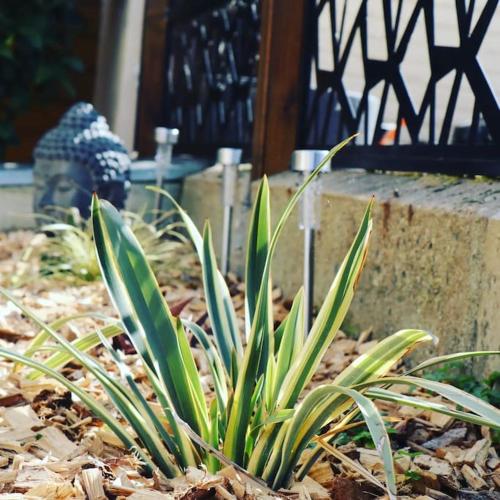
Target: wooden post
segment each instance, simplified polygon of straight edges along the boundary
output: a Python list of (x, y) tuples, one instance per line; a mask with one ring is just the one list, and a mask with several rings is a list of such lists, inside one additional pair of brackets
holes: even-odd
[(98, 66), (94, 100), (96, 107), (108, 120), (110, 127), (122, 140), (127, 148), (131, 151), (134, 146), (135, 127), (138, 93), (138, 71), (141, 59), (141, 43), (143, 31), (145, 6), (145, 0), (102, 0), (101, 22), (99, 39)]
[(166, 46), (167, 14), (168, 0), (147, 0), (144, 21), (142, 59), (138, 108), (137, 114), (136, 137), (135, 143), (136, 149), (142, 156), (154, 154), (155, 149), (154, 132), (155, 127), (163, 125), (164, 107), (164, 96), (166, 53)]
[(261, 40), (252, 152), (253, 174), (254, 178), (287, 170), (291, 154), (295, 148), (302, 101), (303, 77), (302, 64), (303, 56), (304, 17), (307, 0), (262, 0)]

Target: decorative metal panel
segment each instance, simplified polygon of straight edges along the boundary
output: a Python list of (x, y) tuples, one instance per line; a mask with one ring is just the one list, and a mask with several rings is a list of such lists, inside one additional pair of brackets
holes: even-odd
[(329, 147), (348, 135), (360, 132), (355, 144), (345, 156), (347, 162), (370, 168), (391, 169), (415, 169), (500, 175), (500, 114), (497, 95), (500, 91), (500, 15), (497, 11), (498, 0), (310, 0), (306, 60), (309, 79), (299, 142), (302, 147)]
[(211, 153), (217, 146), (247, 146), (251, 144), (260, 35), (260, 0), (209, 1), (178, 0), (171, 2), (168, 28), (166, 76), (165, 125), (180, 128), (179, 150)]

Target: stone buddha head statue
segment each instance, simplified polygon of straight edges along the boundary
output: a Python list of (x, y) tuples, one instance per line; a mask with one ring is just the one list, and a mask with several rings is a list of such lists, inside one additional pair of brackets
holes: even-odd
[(65, 113), (56, 127), (50, 130), (39, 140), (34, 151), (34, 209), (36, 213), (50, 212), (51, 207), (78, 208), (83, 217), (89, 217), (92, 192), (96, 192), (100, 197), (108, 200), (118, 208), (124, 208), (125, 201), (130, 184), (129, 179), (130, 159), (126, 149), (118, 137), (111, 132), (105, 118), (97, 113), (92, 104), (80, 102), (74, 105)]

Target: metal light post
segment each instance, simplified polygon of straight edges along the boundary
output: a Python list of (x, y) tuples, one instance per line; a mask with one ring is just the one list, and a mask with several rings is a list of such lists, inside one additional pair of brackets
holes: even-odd
[(230, 263), (231, 237), (232, 226), (233, 210), (235, 202), (238, 176), (238, 167), (240, 163), (243, 150), (235, 148), (219, 148), (217, 152), (217, 163), (222, 165), (223, 171), (223, 191), (222, 189), (223, 215), (222, 244), (221, 259), (221, 272), (225, 277), (229, 271)]
[[(157, 173), (156, 184), (160, 189), (163, 185), (164, 176), (171, 163), (172, 158), (173, 146), (178, 142), (179, 134), (179, 130), (175, 128), (156, 127), (155, 130), (155, 140), (157, 144), (157, 148), (155, 156), (155, 160), (157, 167)], [(157, 192), (155, 206), (159, 211), (161, 208), (163, 197)]]
[[(304, 231), (304, 260), (303, 265), (304, 301), (304, 314), (306, 331), (309, 332), (312, 324), (312, 310), (314, 302), (314, 263), (315, 235), (320, 223), (320, 208), (321, 186), (318, 176), (306, 189), (302, 196), (301, 201), (299, 225), (300, 229)], [(292, 153), (291, 170), (299, 173), (302, 181), (306, 178), (323, 159), (329, 151), (323, 150), (297, 150)], [(329, 161), (321, 171), (322, 173), (331, 171), (331, 164)]]

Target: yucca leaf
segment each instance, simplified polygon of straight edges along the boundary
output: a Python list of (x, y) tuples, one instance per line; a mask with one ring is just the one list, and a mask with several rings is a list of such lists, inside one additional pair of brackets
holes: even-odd
[[(130, 424), (144, 444), (145, 443), (153, 457), (155, 462), (168, 477), (172, 477), (178, 473), (177, 467), (172, 461), (167, 451), (163, 449), (163, 445), (156, 436), (148, 434), (148, 426), (143, 417), (137, 410), (136, 406), (130, 399), (131, 395), (125, 391), (123, 387), (118, 383), (98, 364), (94, 360), (84, 353), (75, 348), (72, 344), (43, 322), (35, 313), (15, 299), (8, 291), (0, 287), (0, 294), (4, 296), (20, 309), (39, 327), (46, 330), (60, 345), (73, 355), (74, 358), (86, 368), (89, 372), (93, 374), (102, 385), (117, 408)], [(45, 370), (39, 370), (47, 374), (48, 368), (44, 366)], [(37, 367), (45, 365), (37, 362)], [(28, 364), (24, 360), (23, 364)]]
[[(210, 445), (215, 449), (219, 450), (219, 420), (220, 414), (217, 400), (215, 399), (211, 402), (210, 411)], [(215, 473), (219, 470), (220, 466), (220, 462), (213, 454), (209, 454), (208, 461), (208, 469), (210, 473)]]
[(225, 367), (229, 374), (231, 371), (231, 354), (234, 349), (239, 359), (242, 353), (241, 340), (235, 336), (239, 336), (238, 331), (233, 331), (232, 326), (232, 321), (228, 321), (228, 317), (221, 288), (212, 284), (218, 283), (218, 270), (213, 245), (210, 225), (207, 221), (204, 228), (203, 241), (202, 268), (206, 302), (207, 302), (207, 309), (215, 340)]
[(193, 353), (188, 342), (187, 336), (182, 323), (180, 319), (177, 317), (176, 326), (177, 339), (182, 358), (182, 362), (186, 372), (187, 378), (191, 391), (195, 395), (194, 400), (197, 411), (197, 420), (202, 422), (205, 418), (208, 422), (207, 408), (204, 393), (201, 384), (200, 376), (194, 360)]
[(169, 425), (171, 433), (184, 458), (184, 462), (193, 465), (197, 465), (202, 461), (197, 451), (193, 446), (192, 440), (188, 436), (185, 430), (183, 422), (175, 411), (167, 391), (166, 387), (153, 371), (147, 365), (143, 365), (146, 375), (161, 406), (166, 419)]
[(274, 394), (273, 397), (273, 405), (276, 400), (278, 393), (287, 374), (294, 362), (298, 358), (303, 346), (305, 337), (304, 324), (304, 291), (302, 287), (295, 297), (284, 327), (282, 338), (277, 354), (276, 373), (273, 383)]
[(270, 415), (263, 421), (261, 425), (266, 425), (272, 423), (278, 423), (283, 422), (289, 419), (294, 415), (295, 411), (295, 410), (291, 409), (288, 409), (284, 410), (280, 410)]
[(277, 328), (275, 329), (274, 336), (274, 341), (275, 355), (277, 354), (281, 344), (281, 340), (282, 340), (285, 329), (288, 316), (288, 314), (281, 322)]
[(350, 386), (374, 379), (386, 374), (397, 362), (405, 356), (419, 344), (430, 342), (435, 342), (436, 338), (430, 333), (422, 330), (412, 329), (401, 330), (387, 337), (379, 342), (357, 358), (343, 371), (333, 380), (336, 385)]
[(148, 414), (141, 411), (141, 406), (135, 394), (126, 390), (125, 386), (111, 376), (87, 354), (81, 353), (79, 361), (88, 371), (94, 375), (104, 388), (108, 396), (116, 408), (129, 423), (136, 433), (143, 445), (150, 453), (156, 465), (167, 478), (174, 477), (179, 474), (179, 467), (157, 432), (151, 432), (155, 427)]
[(92, 207), (92, 216), (95, 243), (104, 281), (113, 300), (121, 316), (122, 321), (138, 352), (154, 371), (157, 371), (168, 390), (169, 395), (177, 412), (197, 432), (208, 438), (208, 414), (205, 403), (198, 400), (198, 394), (202, 393), (199, 377), (190, 381), (185, 362), (186, 353), (182, 352), (179, 343), (176, 323), (167, 305), (141, 248), (131, 230), (124, 222), (114, 207), (106, 201), (100, 201), (94, 196)]
[(77, 397), (99, 418), (115, 433), (128, 449), (133, 450), (148, 468), (151, 472), (155, 467), (150, 457), (147, 456), (137, 444), (134, 439), (121, 423), (110, 414), (108, 410), (83, 389), (74, 383), (70, 381), (58, 372), (32, 359), (16, 353), (0, 348), (0, 357), (7, 359), (34, 369), (57, 381)]
[(267, 353), (261, 359), (267, 359), (267, 366), (265, 367), (264, 380), (264, 389), (263, 393), (266, 411), (270, 412), (274, 410), (276, 380), (277, 370), (277, 363), (275, 357), (271, 352), (269, 356)]
[[(386, 374), (392, 366), (419, 343), (435, 340), (430, 333), (419, 330), (402, 330), (381, 341), (358, 358), (334, 379), (333, 384), (346, 387), (380, 377)], [(248, 466), (249, 470), (255, 474), (261, 474), (265, 465), (265, 461), (276, 444), (278, 429), (271, 426), (263, 431), (257, 442)], [(339, 393), (334, 413), (329, 418), (334, 419), (338, 417), (351, 406), (347, 398)], [(308, 464), (309, 468), (320, 455), (319, 451), (313, 454)]]
[(191, 218), (183, 208), (179, 204), (175, 198), (167, 191), (163, 189), (156, 186), (146, 186), (146, 189), (160, 194), (166, 197), (169, 201), (175, 208), (178, 212), (183, 221), (200, 260), (201, 262), (203, 251), (203, 239), (201, 234), (194, 223)]
[(383, 419), (372, 401), (357, 391), (352, 389), (329, 384), (317, 387), (310, 392), (299, 406), (289, 423), (284, 441), (281, 448), (273, 451), (263, 475), (264, 479), (271, 482), (273, 488), (277, 489), (282, 486), (287, 486), (290, 480), (295, 466), (302, 452), (316, 433), (329, 421), (329, 417), (334, 409), (338, 404), (338, 395), (340, 394), (352, 400), (358, 407), (366, 423), (379, 454), (383, 462), (387, 481), (387, 487), (391, 498), (396, 498), (396, 493), (395, 475), (390, 440)]
[[(84, 318), (94, 318), (106, 321), (114, 321), (114, 319), (99, 313), (91, 312), (86, 312), (67, 316), (56, 320), (48, 325), (53, 329), (58, 330), (68, 323), (72, 321)], [(24, 353), (25, 357), (30, 357), (34, 353), (51, 337), (45, 330), (40, 330), (30, 342), (27, 347)]]
[(165, 442), (169, 450), (175, 457), (180, 466), (185, 468), (189, 465), (197, 465), (194, 463), (190, 463), (186, 460), (186, 456), (181, 451), (177, 444), (167, 432), (165, 428), (156, 415), (142, 394), (137, 385), (129, 368), (124, 362), (122, 356), (112, 346), (104, 335), (100, 331), (96, 331), (103, 346), (107, 349), (119, 370), (123, 381), (129, 385), (138, 407), (142, 409), (145, 413), (163, 441)]
[(352, 245), (340, 268), (320, 309), (302, 350), (292, 369), (288, 372), (279, 395), (279, 408), (288, 408), (295, 403), (300, 393), (310, 380), (327, 349), (333, 340), (344, 319), (354, 294), (355, 285), (363, 266), (367, 250), (372, 224), (371, 216), (372, 202), (370, 202), (366, 210), (360, 227)]
[(451, 409), (448, 406), (421, 398), (414, 397), (397, 393), (380, 388), (372, 388), (364, 392), (366, 396), (372, 399), (379, 399), (394, 402), (403, 406), (408, 406), (443, 414), (454, 418), (455, 419), (471, 423), (477, 425), (500, 429), (500, 416), (496, 422), (473, 414)]
[[(248, 235), (246, 264), (245, 273), (245, 317), (248, 337), (255, 312), (257, 299), (261, 285), (262, 278), (270, 242), (271, 234), (270, 206), (269, 197), (269, 185), (265, 175), (260, 184), (253, 207)], [(271, 292), (272, 287), (269, 279), (268, 286), (269, 301)]]
[(395, 377), (383, 377), (378, 379), (365, 382), (357, 385), (356, 389), (368, 387), (372, 385), (383, 385), (402, 384), (419, 387), (437, 394), (471, 411), (495, 424), (500, 422), (500, 411), (496, 408), (479, 398), (451, 385), (416, 377), (408, 376)]
[(224, 369), (223, 365), (218, 352), (207, 333), (197, 324), (191, 321), (183, 320), (184, 325), (192, 332), (202, 348), (208, 363), (214, 383), (214, 387), (219, 406), (219, 408), (226, 408), (228, 400), (228, 393), (227, 389), (228, 381), (228, 376)]
[(330, 151), (289, 200), (277, 224), (272, 236), (262, 274), (261, 285), (258, 296), (256, 308), (246, 349), (244, 355), (240, 375), (236, 386), (224, 444), (224, 453), (238, 463), (243, 463), (246, 446), (246, 436), (253, 409), (250, 405), (255, 383), (258, 377), (262, 354), (272, 355), (274, 351), (264, 350), (264, 346), (272, 346), (272, 327), (270, 323), (268, 287), (270, 276), (270, 267), (276, 246), (287, 220), (303, 192), (319, 173), (326, 163), (343, 147), (351, 140), (347, 139), (339, 144)]
[[(45, 360), (43, 364), (52, 369), (60, 369), (75, 358), (65, 349), (56, 352)], [(97, 331), (85, 335), (72, 341), (73, 346), (80, 351), (87, 352), (101, 343), (101, 342)], [(111, 338), (123, 333), (123, 327), (119, 324), (114, 324), (103, 327), (100, 331), (105, 338)], [(28, 374), (27, 379), (30, 380), (36, 380), (43, 375), (39, 372), (33, 371)], [(34, 353), (33, 348), (29, 347), (30, 355)], [(38, 347), (34, 350), (38, 351), (42, 349), (42, 347)], [(53, 327), (54, 323), (50, 325), (53, 329), (58, 329)]]
[(424, 370), (435, 365), (450, 362), (476, 357), (489, 356), (496, 355), (496, 356), (500, 355), (500, 351), (473, 351), (469, 352), (463, 352), (440, 356), (429, 359), (421, 363), (415, 367), (405, 372), (405, 375), (409, 375), (414, 373), (418, 371)]
[[(282, 384), (275, 389), (278, 391), (276, 399), (278, 409), (292, 408), (296, 402), (300, 393), (311, 379), (324, 353), (334, 338), (346, 314), (354, 293), (354, 288), (357, 277), (361, 271), (367, 249), (371, 225), (371, 202), (366, 210), (362, 222), (350, 250), (340, 268), (330, 289), (303, 347), (285, 375)], [(248, 466), (252, 472), (258, 474), (262, 473), (265, 461), (274, 446), (278, 430), (271, 427), (262, 432), (250, 459)]]
[(147, 340), (143, 325), (138, 319), (118, 270), (116, 261), (106, 228), (100, 212), (100, 208), (96, 198), (93, 199), (92, 220), (95, 246), (103, 280), (109, 290), (109, 294), (117, 310), (121, 316), (126, 331), (136, 351), (141, 357), (146, 365), (155, 371), (156, 367), (153, 364), (153, 354)]
[[(243, 349), (236, 319), (236, 315), (229, 291), (224, 278), (217, 267), (216, 262), (214, 262), (210, 274), (206, 279), (211, 279), (205, 283), (205, 277), (204, 278), (204, 288), (206, 293), (210, 290), (221, 299), (214, 303), (217, 309), (208, 310), (212, 323), (212, 316), (218, 318), (222, 318), (222, 323), (218, 322), (212, 326), (215, 336), (220, 338), (226, 336), (228, 332), (222, 331), (216, 331), (223, 324), (228, 325), (228, 331), (233, 343), (233, 349), (229, 349), (237, 358), (241, 357)], [(214, 254), (213, 249), (213, 244), (208, 245), (192, 220), (187, 213), (168, 192), (155, 186), (147, 186), (146, 189), (159, 193), (167, 198), (171, 202), (178, 212), (192, 241), (201, 263), (207, 260), (211, 260), (210, 253)], [(227, 361), (221, 353), (225, 363)], [(228, 368), (230, 374), (233, 372)]]
[[(401, 330), (378, 343), (361, 356), (356, 359), (349, 367), (336, 377), (334, 383), (338, 385), (352, 385), (359, 384), (366, 381), (366, 379), (373, 380), (385, 375), (398, 361), (419, 344), (423, 342), (431, 342), (436, 340), (434, 336), (427, 332), (419, 330)], [(303, 477), (314, 463), (321, 455), (321, 450), (316, 449), (310, 456), (306, 463), (302, 466), (299, 477)], [(340, 403), (338, 409), (338, 414), (345, 409)], [(356, 415), (357, 411), (349, 413), (351, 419)]]

